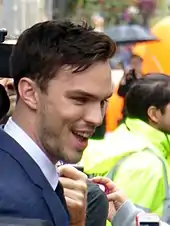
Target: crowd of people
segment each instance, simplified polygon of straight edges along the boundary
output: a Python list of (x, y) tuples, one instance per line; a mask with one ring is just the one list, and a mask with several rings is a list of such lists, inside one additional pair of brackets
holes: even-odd
[[(6, 223), (10, 225), (11, 219), (33, 219), (45, 221), (51, 225), (74, 226), (105, 226), (107, 220), (114, 226), (135, 226), (137, 217), (147, 211), (157, 214), (163, 220), (156, 223), (163, 225), (170, 223), (169, 202), (169, 143), (170, 79), (168, 75), (154, 73), (143, 77), (137, 69), (131, 71), (122, 79), (119, 91), (120, 95), (125, 96), (124, 118), (119, 127), (105, 139), (100, 141), (89, 140), (97, 128), (103, 121), (107, 107), (107, 103), (114, 90), (112, 81), (110, 60), (116, 52), (116, 44), (105, 34), (94, 30), (86, 24), (75, 24), (70, 21), (48, 21), (36, 24), (22, 33), (12, 51), (9, 65), (11, 78), (7, 75), (3, 75), (0, 81), (0, 115), (1, 119), (0, 140), (0, 220), (5, 218)], [(131, 59), (131, 63), (140, 66), (142, 59), (134, 55)], [(76, 164), (81, 161), (85, 172), (69, 164)], [(117, 153), (116, 162), (114, 153)]]

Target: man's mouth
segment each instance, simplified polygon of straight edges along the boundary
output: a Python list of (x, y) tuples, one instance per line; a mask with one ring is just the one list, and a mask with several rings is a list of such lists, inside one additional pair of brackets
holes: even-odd
[(85, 132), (81, 132), (73, 131), (71, 132), (75, 135), (74, 136), (78, 137), (76, 138), (83, 142), (88, 140), (92, 135), (94, 133)]

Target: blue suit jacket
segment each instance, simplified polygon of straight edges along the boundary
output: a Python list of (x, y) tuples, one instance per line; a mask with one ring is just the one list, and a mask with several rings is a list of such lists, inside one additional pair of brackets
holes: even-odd
[(46, 179), (39, 167), (34, 161), (27, 153), (17, 142), (1, 129), (0, 130), (0, 215), (14, 217), (33, 218), (45, 220), (52, 222), (55, 226), (69, 226), (69, 217), (66, 210), (62, 204), (59, 198)]

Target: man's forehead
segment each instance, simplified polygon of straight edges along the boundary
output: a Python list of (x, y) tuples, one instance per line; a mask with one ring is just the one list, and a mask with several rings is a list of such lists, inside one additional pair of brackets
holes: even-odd
[(61, 73), (56, 78), (59, 82), (60, 88), (63, 87), (66, 89), (68, 94), (73, 94), (73, 92), (76, 94), (80, 94), (86, 96), (110, 96), (110, 95), (113, 91), (113, 84), (112, 80), (111, 71), (109, 67), (109, 65), (103, 63), (99, 68), (100, 69), (99, 71), (97, 65), (93, 67), (92, 67), (85, 71), (78, 73), (71, 73), (71, 71), (70, 70), (66, 71), (66, 70), (61, 71)]
[(96, 74), (96, 72), (101, 73), (106, 73), (111, 74), (110, 60), (105, 62), (97, 62), (93, 64), (86, 69), (81, 71), (82, 70), (75, 72), (76, 69), (77, 68), (69, 65), (64, 65), (60, 70), (58, 73), (58, 77), (62, 78), (65, 77), (66, 79), (69, 78), (76, 78), (80, 76), (80, 78), (86, 77), (89, 76)]
[(105, 91), (104, 93), (101, 89), (101, 92), (95, 92), (95, 90), (85, 89), (76, 89), (72, 88), (74, 89), (70, 89), (66, 91), (66, 94), (70, 96), (72, 95), (79, 96), (87, 97), (93, 99), (107, 99), (111, 97), (113, 90), (111, 89), (105, 90)]

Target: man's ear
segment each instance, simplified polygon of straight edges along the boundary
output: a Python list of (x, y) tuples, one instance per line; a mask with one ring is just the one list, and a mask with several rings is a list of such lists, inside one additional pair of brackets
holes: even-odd
[(147, 111), (148, 116), (149, 120), (153, 121), (152, 122), (157, 124), (160, 120), (160, 118), (162, 115), (161, 110), (156, 108), (155, 106), (150, 106)]
[(28, 78), (24, 77), (25, 78), (21, 78), (18, 85), (18, 90), (19, 96), (22, 100), (29, 108), (33, 110), (37, 110), (38, 100), (38, 90), (35, 82)]

